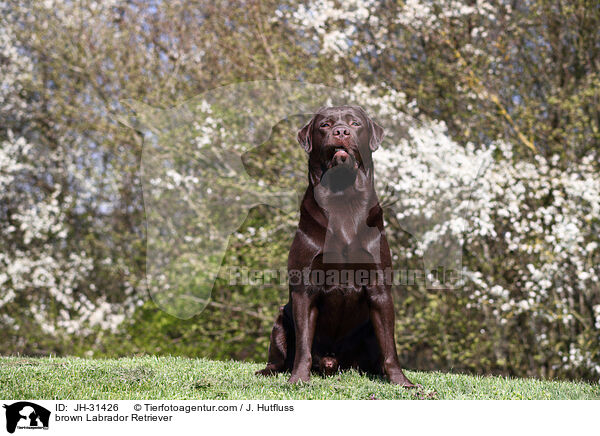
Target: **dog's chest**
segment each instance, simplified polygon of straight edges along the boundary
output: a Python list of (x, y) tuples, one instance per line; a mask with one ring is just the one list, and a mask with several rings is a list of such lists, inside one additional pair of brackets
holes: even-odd
[(365, 207), (354, 207), (350, 204), (333, 207), (328, 211), (328, 222), (327, 233), (350, 240), (355, 240), (360, 237), (362, 228), (367, 226), (366, 222), (368, 216), (368, 212)]
[(328, 223), (323, 252), (323, 263), (379, 263), (379, 243), (380, 233), (377, 227), (371, 227), (367, 225), (368, 209), (362, 204), (360, 208), (350, 202), (349, 204), (330, 209), (328, 216)]

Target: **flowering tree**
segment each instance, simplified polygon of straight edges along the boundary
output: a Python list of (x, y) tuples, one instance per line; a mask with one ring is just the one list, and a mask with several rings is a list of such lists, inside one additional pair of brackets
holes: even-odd
[[(0, 20), (0, 76), (2, 80), (0, 92), (0, 166), (0, 238), (2, 249), (0, 253), (0, 308), (2, 328), (9, 339), (9, 348), (35, 354), (53, 351), (55, 346), (47, 347), (44, 338), (64, 338), (68, 335), (87, 335), (95, 328), (114, 330), (123, 319), (126, 308), (109, 303), (109, 295), (99, 291), (92, 280), (95, 260), (83, 242), (77, 240), (79, 231), (89, 226), (91, 219), (82, 211), (89, 210), (89, 202), (97, 201), (103, 188), (88, 176), (95, 164), (81, 136), (72, 136), (68, 130), (59, 131), (47, 118), (50, 105), (57, 104), (40, 97), (37, 90), (45, 86), (36, 55), (19, 39), (18, 28), (19, 19), (27, 19), (33, 10), (25, 8), (15, 8), (2, 4), (2, 16)], [(102, 261), (112, 263), (111, 258)]]
[[(556, 169), (558, 156), (550, 160), (539, 156), (532, 162), (512, 162), (513, 145), (499, 140), (482, 150), (461, 146), (449, 138), (443, 123), (434, 122), (409, 130), (410, 137), (391, 147), (379, 159), (385, 180), (394, 177), (395, 214), (399, 221), (440, 214), (437, 209), (447, 207), (444, 218), (408, 247), (408, 257), (424, 256), (429, 245), (438, 243), (450, 234), (463, 242), (463, 269), (464, 285), (447, 291), (457, 295), (437, 299), (425, 300), (439, 310), (455, 311), (448, 303), (461, 304), (481, 330), (458, 352), (447, 349), (446, 364), (476, 366), (481, 364), (481, 350), (472, 364), (468, 353), (485, 344), (489, 349), (490, 369), (508, 370), (512, 366), (522, 365), (531, 375), (540, 368), (544, 376), (584, 373), (594, 376), (600, 374), (598, 359), (598, 335), (600, 299), (597, 226), (600, 207), (600, 179), (594, 165), (595, 157), (591, 156), (566, 170)], [(401, 323), (409, 333), (430, 329), (432, 325), (413, 323), (411, 309)], [(470, 188), (467, 200), (459, 193), (465, 186)], [(481, 155), (489, 152), (496, 157), (490, 160)], [(471, 185), (463, 179), (474, 175)], [(429, 291), (421, 286), (416, 293)], [(434, 316), (430, 321), (440, 322)]]

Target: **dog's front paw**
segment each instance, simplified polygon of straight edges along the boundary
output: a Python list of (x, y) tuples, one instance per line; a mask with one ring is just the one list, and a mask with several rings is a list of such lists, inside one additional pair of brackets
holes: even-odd
[(401, 370), (400, 372), (389, 376), (389, 380), (391, 383), (399, 385), (405, 388), (416, 388), (418, 385), (413, 384), (403, 373)]
[(261, 376), (273, 376), (280, 372), (279, 368), (276, 365), (272, 364), (267, 364), (267, 365), (264, 369), (256, 371), (254, 375)]
[(306, 373), (302, 373), (302, 374), (297, 373), (293, 373), (288, 381), (288, 383), (294, 384), (300, 382), (308, 382), (310, 379), (310, 372)]

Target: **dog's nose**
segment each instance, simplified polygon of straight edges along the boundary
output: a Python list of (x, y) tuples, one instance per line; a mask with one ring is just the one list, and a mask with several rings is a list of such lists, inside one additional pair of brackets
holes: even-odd
[(348, 127), (344, 126), (335, 126), (333, 129), (333, 136), (338, 137), (348, 136), (350, 135), (350, 131)]
[(345, 151), (343, 150), (339, 150), (334, 154), (333, 159), (337, 166), (338, 165), (346, 163), (349, 158), (349, 154)]

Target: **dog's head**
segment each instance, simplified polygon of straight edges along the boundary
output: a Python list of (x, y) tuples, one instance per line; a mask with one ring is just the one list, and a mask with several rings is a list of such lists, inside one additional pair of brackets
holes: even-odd
[(373, 121), (360, 106), (338, 106), (320, 108), (310, 121), (298, 133), (297, 139), (309, 155), (309, 170), (311, 174), (311, 181), (322, 184), (333, 191), (341, 191), (353, 185), (357, 177), (358, 171), (363, 171), (367, 176), (372, 177), (373, 164), (371, 154), (379, 147), (384, 135), (384, 129)]

